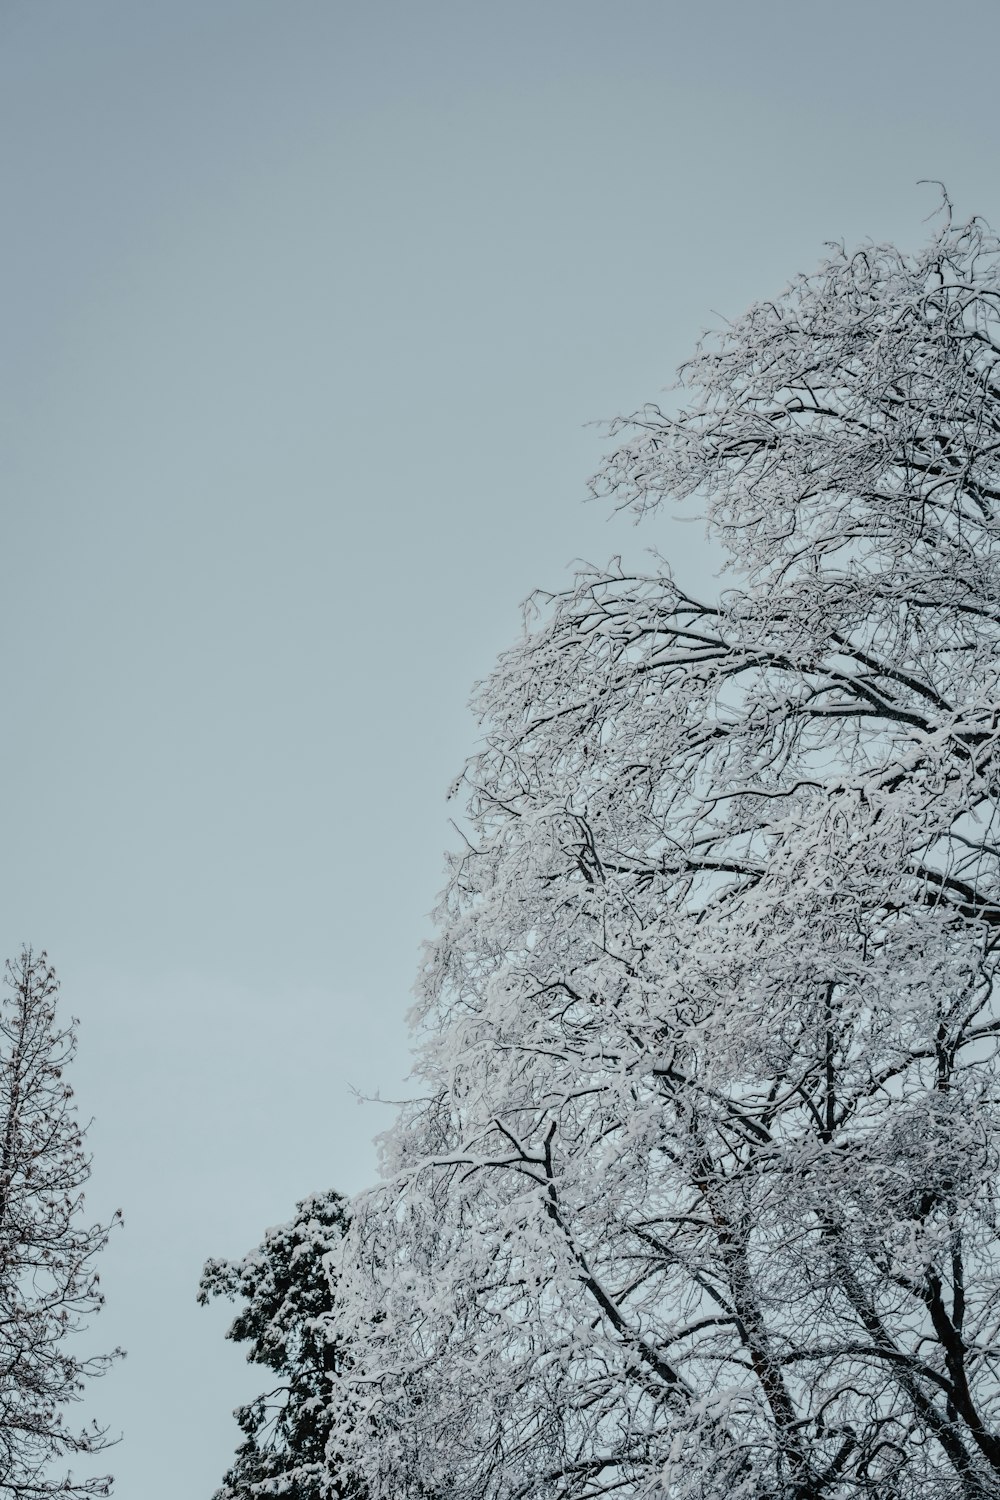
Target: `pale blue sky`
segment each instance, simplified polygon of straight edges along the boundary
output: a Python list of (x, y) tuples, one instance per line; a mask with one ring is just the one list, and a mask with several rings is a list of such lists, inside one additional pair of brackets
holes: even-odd
[(127, 1438), (111, 1457), (122, 1500), (208, 1500), (236, 1443), (230, 1408), (258, 1384), (220, 1336), (227, 1319), (193, 1303), (203, 1258), (243, 1252), (310, 1189), (362, 1187), (376, 1170), (371, 1138), (388, 1120), (349, 1090), (398, 1092), (408, 1056), (402, 1018), (450, 836), (444, 790), (475, 741), (467, 693), (519, 627), (518, 601), (535, 585), (559, 585), (571, 560), (660, 545), (695, 586), (711, 577), (699, 527), (661, 524), (646, 534), (580, 503), (602, 442), (588, 423), (654, 398), (703, 327), (815, 264), (828, 238), (921, 240), (936, 197), (917, 178), (946, 178), (958, 210), (1000, 219), (995, 71), (1000, 25), (996, 3), (743, 3), (379, 0), (0, 0), (0, 146), (4, 200), (2, 615), (1, 949), (47, 945), (83, 1031), (76, 1081), (96, 1157), (93, 1204), (127, 1212), (103, 1271), (109, 1302), (94, 1343), (125, 1342), (130, 1360), (99, 1389), (97, 1407)]

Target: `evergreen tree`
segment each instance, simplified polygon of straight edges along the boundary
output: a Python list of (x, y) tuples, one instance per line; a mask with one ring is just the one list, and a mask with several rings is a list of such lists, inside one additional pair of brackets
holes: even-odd
[(344, 1198), (332, 1190), (303, 1199), (290, 1223), (266, 1231), (262, 1244), (239, 1261), (209, 1260), (204, 1268), (198, 1301), (203, 1305), (219, 1294), (244, 1303), (226, 1337), (249, 1346), (246, 1359), (276, 1372), (281, 1382), (235, 1412), (245, 1438), (215, 1500), (245, 1500), (269, 1494), (293, 1500), (326, 1500), (357, 1492), (344, 1482), (327, 1448), (331, 1425), (332, 1385), (344, 1366), (340, 1349), (330, 1341), (328, 1323), (334, 1307), (336, 1276), (332, 1261), (347, 1224)]
[(106, 1429), (93, 1422), (76, 1431), (65, 1421), (65, 1407), (80, 1400), (88, 1377), (100, 1375), (120, 1352), (84, 1358), (72, 1353), (70, 1340), (103, 1303), (93, 1262), (107, 1242), (110, 1226), (85, 1223), (83, 1188), (91, 1172), (84, 1137), (65, 1072), (76, 1051), (75, 1021), (62, 1026), (55, 1015), (59, 985), (45, 955), (23, 950), (16, 962), (7, 961), (5, 989), (0, 1002), (0, 1494), (21, 1497), (107, 1495), (112, 1484), (109, 1475), (82, 1479), (52, 1472), (52, 1465), (68, 1457), (93, 1455), (108, 1446)]

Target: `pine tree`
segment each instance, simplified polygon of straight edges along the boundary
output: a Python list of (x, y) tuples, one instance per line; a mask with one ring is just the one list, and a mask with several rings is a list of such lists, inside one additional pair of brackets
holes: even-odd
[(56, 1013), (58, 982), (45, 954), (24, 949), (16, 962), (7, 961), (5, 991), (0, 1002), (0, 1493), (25, 1497), (56, 1495), (78, 1497), (109, 1494), (110, 1476), (75, 1480), (67, 1474), (52, 1475), (53, 1464), (67, 1457), (93, 1455), (108, 1446), (107, 1431), (94, 1422), (76, 1431), (65, 1421), (65, 1407), (80, 1400), (88, 1377), (100, 1375), (120, 1352), (83, 1358), (73, 1352), (73, 1338), (103, 1302), (94, 1261), (107, 1242), (111, 1225), (88, 1225), (83, 1218), (83, 1188), (91, 1172), (85, 1140), (65, 1074), (76, 1050), (75, 1021), (61, 1026)]
[(274, 1371), (282, 1382), (235, 1412), (245, 1438), (215, 1500), (248, 1500), (269, 1494), (293, 1500), (328, 1500), (357, 1492), (346, 1485), (328, 1448), (334, 1383), (343, 1366), (343, 1356), (329, 1337), (329, 1320), (334, 1308), (336, 1275), (331, 1261), (348, 1223), (344, 1199), (333, 1190), (310, 1196), (298, 1204), (292, 1221), (267, 1231), (260, 1247), (238, 1261), (210, 1260), (205, 1266), (198, 1300), (202, 1305), (219, 1295), (244, 1302), (226, 1337), (249, 1346), (246, 1359)]

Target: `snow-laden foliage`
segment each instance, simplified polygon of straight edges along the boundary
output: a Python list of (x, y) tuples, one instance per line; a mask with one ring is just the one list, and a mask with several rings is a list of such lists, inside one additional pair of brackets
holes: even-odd
[(79, 1428), (66, 1421), (66, 1408), (82, 1399), (87, 1378), (101, 1375), (116, 1355), (81, 1356), (74, 1338), (103, 1303), (94, 1262), (106, 1243), (110, 1226), (85, 1222), (83, 1189), (91, 1173), (84, 1135), (65, 1074), (76, 1050), (75, 1021), (63, 1026), (57, 1018), (58, 983), (45, 955), (26, 950), (6, 965), (5, 988), (0, 997), (0, 1495), (22, 1497), (107, 1495), (111, 1487), (109, 1476), (76, 1479), (58, 1468), (68, 1459), (96, 1454), (108, 1446), (105, 1429), (93, 1422)]
[(219, 1294), (242, 1304), (226, 1336), (248, 1346), (246, 1360), (271, 1370), (280, 1380), (235, 1413), (244, 1438), (215, 1500), (254, 1500), (271, 1495), (291, 1500), (337, 1500), (348, 1491), (356, 1496), (356, 1487), (345, 1486), (326, 1456), (332, 1422), (332, 1395), (344, 1362), (327, 1336), (328, 1321), (335, 1305), (335, 1280), (330, 1264), (347, 1224), (344, 1199), (333, 1190), (314, 1194), (299, 1203), (292, 1221), (266, 1231), (261, 1245), (237, 1262), (212, 1259), (205, 1264), (198, 1300), (203, 1305)]
[(386, 1139), (386, 1181), (358, 1203), (346, 1247), (341, 1335), (354, 1337), (353, 1408), (341, 1413), (336, 1443), (378, 1498), (444, 1494), (457, 1500), (585, 1500), (605, 1494), (684, 1500), (977, 1500), (1000, 1493), (1000, 1245), (995, 1191), (999, 1137), (996, 976), (1000, 907), (1000, 243), (978, 222), (944, 226), (920, 255), (881, 246), (843, 252), (728, 327), (682, 370), (679, 414), (649, 408), (623, 424), (595, 489), (640, 513), (691, 497), (730, 556), (727, 586), (711, 604), (692, 599), (665, 563), (640, 576), (615, 566), (542, 603), (533, 631), (504, 657), (479, 695), (485, 746), (465, 771), (468, 846), (455, 857), (416, 1011), (425, 1091)]

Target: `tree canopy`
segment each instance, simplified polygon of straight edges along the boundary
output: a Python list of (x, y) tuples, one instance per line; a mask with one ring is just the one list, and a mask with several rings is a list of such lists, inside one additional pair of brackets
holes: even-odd
[(824, 264), (708, 339), (682, 371), (674, 408), (649, 407), (620, 424), (595, 492), (646, 517), (672, 502), (697, 503), (730, 561), (717, 599), (695, 600), (667, 562), (583, 572), (567, 593), (538, 599), (533, 625), (478, 692), (484, 744), (464, 773), (466, 847), (454, 855), (416, 1011), (423, 1090), (385, 1140), (386, 1180), (357, 1203), (345, 1248), (341, 1333), (353, 1340), (352, 1403), (338, 1413), (335, 1443), (378, 1497), (446, 1493), (458, 1500), (588, 1500), (608, 1494), (691, 1500), (984, 1500), (1000, 1487), (1000, 1246), (997, 1227), (998, 1031), (1000, 636), (1000, 245), (984, 225), (947, 220), (919, 254), (879, 245), (832, 250)]

